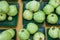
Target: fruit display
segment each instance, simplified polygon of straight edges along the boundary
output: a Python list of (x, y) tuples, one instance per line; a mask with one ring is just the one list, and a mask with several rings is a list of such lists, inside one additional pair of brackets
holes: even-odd
[[(60, 7), (59, 6), (60, 4), (58, 2), (59, 2), (59, 0), (49, 0), (49, 2), (48, 3), (44, 3), (40, 1), (39, 3), (38, 1), (34, 0), (33, 1), (29, 1), (27, 2), (25, 1), (23, 2), (23, 13), (22, 13), (22, 16), (23, 16), (23, 29), (26, 29), (29, 32), (30, 35), (29, 35), (29, 38), (27, 40), (46, 40), (46, 34), (47, 34), (47, 40), (54, 40), (56, 39), (59, 40), (60, 36), (59, 35), (60, 35), (60, 32), (58, 27), (52, 27), (55, 26), (56, 24), (59, 24), (59, 21), (60, 19), (59, 19), (60, 16), (59, 14), (60, 14), (59, 10), (60, 10)], [(46, 21), (46, 24), (48, 23), (48, 24), (51, 24), (51, 25), (48, 25), (51, 26), (51, 28), (46, 26), (47, 27), (45, 31), (45, 27), (44, 26), (42, 27), (42, 25), (44, 25)], [(25, 38), (25, 37), (22, 37), (22, 38)], [(52, 24), (53, 26), (51, 26)], [(19, 36), (21, 36), (20, 34)], [(21, 37), (18, 37), (21, 38)], [(53, 34), (53, 33), (55, 33)], [(34, 5), (33, 5), (34, 4)], [(36, 5), (37, 5), (37, 6)], [(44, 23), (44, 24), (43, 23)], [(44, 29), (44, 30), (43, 29)], [(49, 29), (49, 30), (48, 30)], [(48, 30), (48, 31), (47, 30)], [(46, 31), (47, 31), (47, 32)], [(18, 32), (19, 33), (19, 32)], [(21, 33), (22, 34), (22, 33)], [(25, 34), (25, 33), (24, 33)], [(46, 33), (46, 34), (45, 34)], [(48, 33), (48, 34), (47, 33)], [(27, 37), (26, 38), (27, 38)]]
[(6, 30), (1, 33), (0, 34), (0, 40), (12, 40), (13, 36), (14, 38), (15, 32), (13, 29), (9, 29), (7, 30)]
[[(12, 21), (12, 17), (8, 17), (8, 16), (16, 16), (17, 15), (17, 9), (15, 5), (9, 5), (7, 1), (0, 1), (0, 12), (1, 14), (0, 14), (0, 21), (4, 21), (5, 20), (8, 19), (9, 21)], [(9, 15), (7, 16), (7, 15)], [(7, 17), (6, 17), (7, 16)], [(8, 17), (8, 18), (7, 18)]]
[[(1, 0), (0, 1), (0, 40), (60, 40), (60, 0), (3, 0), (5, 1)], [(9, 30), (6, 30), (7, 29)]]

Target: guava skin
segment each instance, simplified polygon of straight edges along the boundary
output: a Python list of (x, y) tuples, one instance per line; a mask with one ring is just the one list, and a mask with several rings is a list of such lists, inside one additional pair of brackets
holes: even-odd
[(53, 14), (48, 15), (47, 18), (47, 22), (51, 24), (53, 24), (57, 23), (58, 19), (58, 16), (57, 15), (52, 13)]
[(45, 19), (45, 13), (43, 11), (39, 11), (35, 13), (34, 12), (34, 17), (33, 17), (36, 22), (38, 23), (42, 23)]
[(1, 13), (0, 16), (0, 21), (4, 21), (6, 18), (6, 14)]
[(56, 9), (56, 12), (59, 16), (60, 14), (60, 7), (59, 5)]
[(12, 37), (13, 38), (15, 34), (15, 31), (12, 29), (8, 29), (10, 30), (5, 30), (10, 33)]
[[(2, 32), (1, 36), (4, 40), (8, 40), (13, 38), (12, 37), (9, 32), (5, 31), (3, 32)], [(7, 38), (6, 39), (6, 37), (7, 37)]]
[(18, 33), (18, 35), (21, 40), (25, 40), (29, 39), (30, 35), (30, 33), (25, 29), (20, 29)]
[(30, 11), (34, 12), (38, 11), (39, 7), (40, 7), (40, 3), (36, 1), (31, 1), (26, 4), (26, 9), (30, 10)]
[(60, 37), (60, 28), (59, 30), (59, 39)]
[(33, 40), (44, 40), (44, 38), (45, 38), (43, 33), (39, 32), (35, 33), (35, 35), (33, 36)]
[(10, 21), (12, 21), (13, 17), (9, 16), (8, 19)]
[(54, 10), (53, 6), (52, 6), (48, 4), (43, 8), (43, 10), (47, 16), (48, 15), (51, 14)]
[(33, 13), (31, 11), (27, 10), (25, 10), (23, 14), (23, 18), (27, 20), (32, 20), (33, 16)]
[(7, 14), (7, 15), (12, 16), (16, 16), (17, 14), (17, 7), (14, 5), (10, 5), (9, 7), (10, 9), (8, 13)]
[(34, 23), (28, 23), (27, 26), (27, 30), (31, 33), (29, 34), (33, 34), (38, 31), (38, 26)]
[(52, 38), (58, 38), (59, 36), (58, 37), (59, 29), (60, 28), (55, 27), (51, 27), (48, 32), (49, 36)]
[[(3, 31), (0, 35), (0, 40), (11, 40), (13, 38), (12, 35), (13, 34), (15, 34), (14, 30), (12, 29), (7, 30)], [(13, 35), (13, 36), (14, 36), (15, 35)]]
[(9, 10), (9, 5), (7, 1), (0, 1), (0, 6), (1, 10), (3, 13), (7, 13)]
[(49, 3), (51, 5), (55, 8), (58, 6), (59, 6), (60, 2), (60, 0), (50, 0)]

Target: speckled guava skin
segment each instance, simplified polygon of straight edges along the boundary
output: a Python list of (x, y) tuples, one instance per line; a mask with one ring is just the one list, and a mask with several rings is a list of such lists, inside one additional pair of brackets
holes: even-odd
[(9, 5), (7, 1), (0, 1), (0, 6), (1, 10), (3, 13), (7, 13), (9, 10)]
[(58, 16), (57, 15), (52, 13), (53, 14), (48, 15), (47, 18), (47, 22), (51, 24), (53, 24), (57, 23), (58, 19)]
[(51, 27), (48, 32), (49, 36), (52, 38), (58, 38), (59, 34), (58, 36), (59, 31), (59, 28), (55, 27)]
[(44, 40), (45, 37), (43, 33), (39, 32), (38, 32), (34, 34), (33, 39), (34, 40)]
[(43, 11), (39, 11), (35, 13), (34, 12), (34, 17), (33, 17), (36, 22), (38, 23), (42, 23), (45, 19), (45, 13)]
[(38, 26), (34, 23), (28, 23), (27, 26), (27, 30), (31, 33), (29, 34), (33, 34), (38, 31)]
[(56, 12), (59, 16), (60, 14), (60, 7), (59, 5), (56, 9)]
[(17, 14), (17, 7), (14, 5), (10, 5), (9, 7), (10, 9), (8, 13), (7, 14), (7, 15), (12, 16), (16, 16)]
[(26, 4), (26, 9), (30, 10), (30, 11), (34, 12), (38, 11), (39, 7), (40, 7), (40, 3), (36, 1), (31, 1)]
[(21, 40), (25, 40), (29, 39), (30, 35), (30, 33), (25, 29), (20, 29), (18, 33), (18, 35)]
[(54, 10), (53, 6), (52, 6), (48, 4), (43, 8), (43, 10), (47, 16), (48, 15), (51, 14)]
[(59, 6), (60, 2), (60, 0), (50, 0), (49, 3), (51, 5), (55, 8), (58, 6)]
[(32, 20), (33, 16), (33, 13), (31, 11), (27, 10), (25, 10), (23, 14), (23, 18), (27, 20)]

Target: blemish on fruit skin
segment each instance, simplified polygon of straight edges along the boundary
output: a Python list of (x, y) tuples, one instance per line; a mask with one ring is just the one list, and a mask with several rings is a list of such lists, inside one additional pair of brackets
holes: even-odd
[(42, 40), (42, 38), (38, 39), (41, 40)]
[(24, 30), (20, 31), (23, 32), (24, 32)]

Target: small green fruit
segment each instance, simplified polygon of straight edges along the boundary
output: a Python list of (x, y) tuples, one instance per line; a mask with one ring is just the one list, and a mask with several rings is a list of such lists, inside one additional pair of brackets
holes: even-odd
[(57, 23), (58, 20), (58, 16), (57, 15), (52, 13), (53, 14), (48, 15), (47, 18), (48, 23), (53, 24)]
[(59, 16), (60, 14), (60, 7), (59, 5), (56, 9), (56, 12)]
[(49, 36), (52, 38), (58, 38), (59, 34), (58, 36), (59, 31), (59, 28), (55, 27), (51, 27), (48, 32)]
[(1, 13), (0, 16), (0, 21), (4, 21), (6, 18), (6, 14)]
[(9, 9), (10, 7), (10, 9), (8, 13), (6, 13), (10, 16), (16, 16), (17, 14), (17, 9), (15, 5), (10, 5)]
[(44, 40), (44, 38), (45, 38), (43, 33), (39, 32), (38, 32), (34, 34), (33, 39), (34, 40)]
[(38, 31), (38, 26), (34, 23), (28, 23), (27, 26), (27, 30), (32, 34), (33, 34)]
[(33, 13), (31, 11), (27, 10), (25, 10), (23, 14), (24, 19), (28, 20), (32, 20), (33, 16)]
[(10, 21), (12, 21), (13, 17), (9, 16), (8, 19)]
[(30, 35), (28, 31), (25, 29), (20, 29), (18, 33), (18, 35), (21, 40), (25, 40), (29, 39)]
[(9, 5), (7, 1), (0, 1), (0, 7), (3, 13), (7, 13), (9, 10)]
[(60, 2), (60, 0), (50, 0), (49, 3), (51, 5), (55, 8), (58, 6), (59, 6)]
[(53, 6), (52, 6), (48, 4), (49, 5), (46, 5), (43, 9), (43, 10), (47, 16), (48, 15), (51, 14), (54, 10)]
[(38, 11), (39, 7), (40, 7), (40, 3), (36, 1), (31, 1), (26, 4), (26, 9), (30, 9), (29, 10), (34, 12)]
[(34, 20), (39, 23), (42, 23), (45, 19), (45, 13), (43, 11), (39, 11), (35, 13), (34, 14)]

